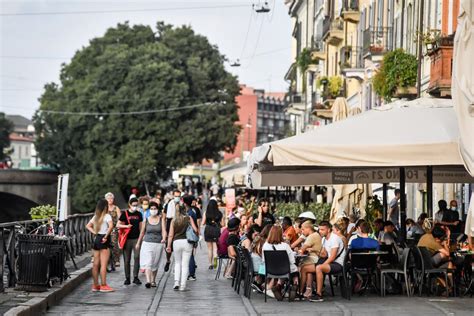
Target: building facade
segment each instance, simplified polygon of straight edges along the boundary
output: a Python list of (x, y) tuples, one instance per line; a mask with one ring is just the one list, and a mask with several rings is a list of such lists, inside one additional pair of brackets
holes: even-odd
[(20, 115), (8, 115), (5, 117), (13, 123), (13, 130), (10, 136), (10, 147), (7, 151), (12, 162), (12, 168), (30, 168), (39, 166), (40, 162), (34, 145), (35, 135), (35, 130), (32, 121)]
[[(382, 105), (386, 101), (375, 92), (373, 83), (374, 75), (379, 71), (384, 57), (387, 53), (399, 48), (416, 57), (418, 62), (417, 84), (397, 92), (394, 98), (416, 98), (420, 89), (419, 96), (451, 97), (452, 40), (457, 26), (457, 17), (460, 9), (459, 0), (286, 0), (288, 12), (293, 24), (292, 43), (292, 59), (285, 79), (290, 82), (288, 97), (288, 112), (293, 116), (297, 126), (297, 132), (303, 132), (321, 125), (329, 124), (332, 120), (331, 107), (336, 97), (345, 97), (352, 113), (359, 113)], [(423, 185), (407, 185), (410, 198), (408, 202), (408, 216), (415, 216), (424, 209), (426, 201), (425, 189)], [(460, 185), (435, 185), (434, 199), (460, 200)]]
[(240, 125), (241, 129), (234, 152), (230, 153), (224, 153), (224, 165), (232, 162), (237, 163), (245, 160), (253, 148), (267, 142), (281, 139), (291, 134), (290, 115), (284, 112), (287, 106), (284, 92), (267, 92), (262, 89), (256, 89), (241, 84), (241, 94), (236, 98), (236, 102), (239, 108), (238, 109), (239, 121), (235, 123)]

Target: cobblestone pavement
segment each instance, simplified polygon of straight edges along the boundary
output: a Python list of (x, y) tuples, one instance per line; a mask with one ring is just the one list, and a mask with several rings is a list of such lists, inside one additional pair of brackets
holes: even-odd
[[(173, 291), (173, 269), (168, 273), (163, 273), (163, 261), (161, 265), (158, 277), (160, 281), (156, 289), (146, 289), (144, 285), (138, 286), (134, 285), (126, 286), (122, 285), (124, 279), (122, 269), (110, 274), (110, 285), (117, 290), (113, 293), (90, 293), (91, 282), (86, 282), (63, 300), (61, 304), (50, 309), (47, 314), (76, 315), (227, 315), (360, 315), (366, 316), (371, 315), (474, 315), (474, 298), (413, 297), (409, 298), (402, 296), (389, 296), (381, 298), (374, 294), (363, 296), (355, 296), (349, 301), (338, 296), (332, 297), (326, 297), (324, 302), (317, 303), (303, 302), (296, 302), (290, 303), (286, 301), (278, 302), (270, 298), (266, 304), (261, 294), (252, 293), (252, 297), (250, 301), (234, 292), (230, 285), (231, 281), (223, 278), (214, 281), (215, 270), (207, 270), (207, 252), (204, 242), (201, 248), (197, 248), (197, 280), (188, 282), (189, 292), (179, 292)], [(146, 278), (141, 276), (142, 282)]]

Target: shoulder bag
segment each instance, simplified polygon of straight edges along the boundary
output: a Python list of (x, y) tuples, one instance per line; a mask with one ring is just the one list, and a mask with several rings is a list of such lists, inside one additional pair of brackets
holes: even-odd
[[(131, 228), (120, 228), (118, 234), (118, 240), (119, 248), (122, 249), (124, 248), (129, 232), (130, 234)], [(127, 219), (128, 224), (130, 224), (129, 216), (128, 215), (127, 210), (125, 210), (125, 215)]]

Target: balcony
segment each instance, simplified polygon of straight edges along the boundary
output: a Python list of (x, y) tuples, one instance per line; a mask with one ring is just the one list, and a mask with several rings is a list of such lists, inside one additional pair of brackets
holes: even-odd
[(322, 39), (327, 41), (328, 44), (336, 46), (340, 44), (344, 39), (344, 30), (343, 21), (338, 19), (331, 21), (328, 17), (324, 19), (323, 26), (323, 35)]
[(326, 59), (326, 53), (324, 49), (324, 44), (321, 39), (315, 39), (312, 44), (313, 48), (312, 53), (311, 51), (311, 56), (313, 60), (317, 61)]
[(352, 23), (359, 23), (361, 14), (359, 8), (359, 0), (346, 0), (344, 4), (343, 11), (342, 9), (341, 15), (344, 21)]
[(304, 111), (305, 111), (306, 107), (303, 94), (298, 93), (294, 93), (289, 95), (289, 105), (286, 111), (291, 114), (296, 114), (293, 112)]
[(437, 43), (435, 48), (427, 53), (431, 57), (430, 72), (430, 83), (427, 91), (431, 95), (437, 97), (451, 97), (452, 66), (453, 60), (453, 37), (444, 37)]
[(381, 56), (385, 53), (393, 49), (392, 42), (393, 36), (392, 31), (392, 27), (373, 27), (366, 29), (363, 33), (363, 46), (362, 51), (364, 58), (375, 56)]
[(340, 51), (340, 64), (341, 74), (348, 78), (353, 78), (363, 80), (364, 78), (364, 71), (365, 66), (361, 47), (351, 46), (343, 46)]

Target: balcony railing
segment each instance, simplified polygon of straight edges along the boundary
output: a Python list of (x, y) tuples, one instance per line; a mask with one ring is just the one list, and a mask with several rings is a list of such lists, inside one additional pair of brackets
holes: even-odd
[(361, 15), (359, 8), (359, 0), (346, 0), (342, 11), (341, 14), (344, 20), (348, 22), (354, 23), (358, 23), (360, 20), (360, 13)]
[(340, 64), (341, 70), (348, 69), (360, 68), (364, 68), (364, 61), (361, 47), (351, 46), (345, 46), (341, 48), (340, 53)]
[(346, 0), (344, 4), (344, 10), (347, 11), (359, 11), (359, 0)]
[(392, 43), (393, 39), (392, 27), (375, 27), (366, 29), (363, 33), (363, 56), (371, 55), (382, 54), (393, 49)]
[(331, 19), (327, 16), (326, 16), (323, 21), (322, 35), (322, 39), (325, 39), (327, 36), (330, 30), (331, 26)]

